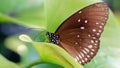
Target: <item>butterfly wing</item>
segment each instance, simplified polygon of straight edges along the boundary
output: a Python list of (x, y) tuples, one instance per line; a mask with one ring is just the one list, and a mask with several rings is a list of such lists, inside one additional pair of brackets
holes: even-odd
[(97, 3), (84, 8), (81, 10), (80, 10), (74, 14), (62, 23), (58, 29), (56, 30), (56, 34), (58, 34), (60, 38), (59, 43), (59, 45), (69, 52), (80, 64), (84, 64), (90, 61), (96, 54), (99, 48), (100, 41), (99, 40), (101, 33), (103, 32), (104, 26), (105, 25), (108, 18), (108, 7), (106, 3), (102, 2), (98, 3)]

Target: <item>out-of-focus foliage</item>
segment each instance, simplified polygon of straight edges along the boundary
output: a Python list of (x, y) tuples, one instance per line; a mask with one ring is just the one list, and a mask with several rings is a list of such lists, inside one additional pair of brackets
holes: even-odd
[(109, 6), (115, 14), (115, 16), (117, 19), (120, 25), (120, 0), (103, 0), (106, 1), (109, 5)]
[(11, 62), (6, 59), (0, 54), (0, 68), (11, 68), (9, 67), (14, 68), (21, 68), (15, 64), (16, 63)]
[(119, 23), (120, 26), (120, 10), (119, 12), (115, 12), (115, 16)]
[(46, 25), (45, 21), (45, 19), (44, 15), (45, 17), (44, 11), (45, 13), (44, 8), (44, 4), (43, 2), (45, 1), (41, 0), (0, 0), (0, 22), (13, 22), (19, 24), (25, 25), (30, 27), (39, 28), (45, 28), (45, 23)]

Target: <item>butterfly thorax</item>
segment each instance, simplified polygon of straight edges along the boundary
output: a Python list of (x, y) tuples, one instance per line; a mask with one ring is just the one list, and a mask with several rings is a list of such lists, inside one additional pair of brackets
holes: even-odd
[(58, 44), (59, 44), (59, 35), (54, 33), (47, 32), (46, 34), (48, 37), (51, 43)]

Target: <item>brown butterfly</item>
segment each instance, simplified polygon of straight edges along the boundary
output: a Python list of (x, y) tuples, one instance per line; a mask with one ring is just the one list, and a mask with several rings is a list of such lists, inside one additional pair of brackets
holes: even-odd
[(95, 56), (98, 51), (100, 43), (100, 39), (99, 41), (102, 31), (103, 33), (104, 27), (108, 18), (109, 10), (108, 5), (104, 2), (99, 2), (84, 8), (78, 11), (63, 22), (58, 28), (55, 33), (53, 33), (47, 32), (47, 36), (49, 37), (50, 42), (54, 43), (55, 44), (59, 45), (63, 48), (81, 64), (84, 64), (88, 62)]

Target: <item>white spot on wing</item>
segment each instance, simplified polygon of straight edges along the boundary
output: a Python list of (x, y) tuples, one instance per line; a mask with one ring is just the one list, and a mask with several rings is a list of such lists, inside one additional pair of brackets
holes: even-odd
[(82, 60), (83, 63), (86, 61)]
[(88, 37), (91, 37), (90, 33), (89, 35), (88, 33)]
[(76, 45), (79, 43), (75, 42)]
[(77, 59), (75, 60), (79, 60), (78, 56), (74, 57)]
[(94, 51), (96, 50), (92, 49), (90, 50)]
[(95, 45), (97, 45), (96, 43)]
[(86, 54), (88, 53), (84, 50), (81, 50)]
[(86, 59), (85, 57), (85, 61), (88, 61), (87, 57)]
[(80, 26), (80, 29), (84, 29), (86, 28), (82, 26), (81, 28)]
[(85, 48), (84, 48), (88, 53), (89, 51), (89, 49)]
[(82, 59), (81, 55), (79, 54), (78, 56)]
[(96, 39), (96, 37), (91, 37), (94, 39)]
[(78, 39), (80, 36), (81, 35), (77, 35)]
[(91, 56), (87, 55), (88, 58)]
[(107, 18), (104, 19), (107, 20)]
[(97, 31), (101, 33), (103, 31), (101, 30)]
[(104, 28), (101, 26), (99, 26), (99, 28)]
[(91, 52), (91, 55), (93, 55), (93, 52)]
[(79, 14), (83, 12), (81, 11), (79, 11)]
[(95, 40), (96, 43), (98, 43), (98, 40)]
[(101, 23), (101, 25), (104, 25), (104, 23)]
[(88, 23), (88, 20), (85, 20), (85, 23)]
[(94, 43), (94, 41), (92, 40), (89, 42)]
[(96, 32), (96, 29), (91, 30), (94, 32)]
[(84, 54), (81, 52), (80, 52), (82, 57), (84, 57)]
[(101, 33), (97, 33), (98, 37), (100, 34)]
[(100, 23), (96, 22), (96, 26), (97, 25)]
[(89, 44), (88, 48), (92, 48), (94, 46), (90, 45)]
[(78, 19), (78, 23), (79, 22), (82, 20)]

